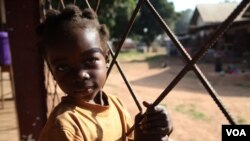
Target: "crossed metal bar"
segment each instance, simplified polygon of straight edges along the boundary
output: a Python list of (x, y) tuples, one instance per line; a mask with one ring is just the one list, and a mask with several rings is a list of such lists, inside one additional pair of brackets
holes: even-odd
[[(199, 77), (200, 78), (205, 79), (205, 77), (198, 68), (197, 66), (194, 66), (197, 61), (202, 57), (207, 50), (213, 46), (220, 36), (224, 34), (224, 33), (229, 27), (233, 22), (234, 20), (240, 13), (248, 4), (250, 1), (250, 0), (243, 0), (231, 14), (220, 26), (218, 26), (217, 30), (210, 36), (209, 40), (205, 43), (203, 48), (195, 55), (193, 59), (192, 60), (190, 56), (189, 59), (191, 59), (188, 63), (175, 78), (170, 84), (155, 101), (152, 105), (156, 105), (160, 103), (164, 98), (179, 81), (187, 72), (191, 69), (195, 70), (195, 72)], [(228, 121), (232, 124), (235, 124), (233, 120), (231, 119)], [(151, 7), (151, 8), (153, 7), (148, 4), (150, 4), (148, 0), (147, 1), (147, 5)], [(206, 83), (206, 85), (212, 88), (210, 84), (208, 83)], [(227, 115), (230, 116), (226, 118), (228, 118), (231, 116)], [(180, 48), (182, 47), (180, 46), (179, 46)], [(183, 51), (183, 46), (182, 49)], [(222, 104), (221, 106), (223, 107)]]
[(199, 68), (199, 67), (194, 63), (198, 61), (207, 50), (208, 48), (212, 47), (217, 40), (218, 40), (219, 36), (223, 34), (229, 26), (237, 16), (248, 3), (249, 2), (241, 3), (238, 7), (218, 28), (215, 33), (211, 35), (210, 40), (209, 40), (205, 43), (203, 48), (195, 55), (193, 59), (191, 57), (185, 50), (184, 48), (176, 38), (167, 25), (160, 16), (149, 1), (150, 0), (146, 0), (146, 4), (150, 10), (151, 10), (155, 17), (157, 17), (161, 24), (161, 25), (184, 57), (184, 58), (188, 63), (169, 85), (155, 101), (153, 104), (155, 106), (160, 103), (181, 79), (191, 68), (195, 73), (201, 82), (207, 90), (220, 109), (228, 120), (230, 124), (235, 124), (234, 120), (232, 118), (222, 104), (219, 99), (216, 92), (211, 85)]
[(139, 0), (133, 13), (132, 14), (131, 18), (125, 31), (125, 32), (122, 37), (117, 48), (114, 56), (112, 62), (111, 60), (110, 66), (108, 70), (107, 75), (109, 76), (110, 73), (114, 64), (115, 64), (115, 60), (116, 60), (118, 56), (123, 44), (129, 33), (136, 18), (137, 14), (138, 14), (141, 7), (144, 1), (145, 0)]
[[(242, 10), (246, 7), (250, 0), (243, 0), (227, 19), (223, 22), (211, 36), (209, 40), (205, 43), (203, 48), (195, 55), (193, 59), (191, 57), (186, 51), (182, 45), (177, 39), (166, 23), (162, 18), (154, 7), (149, 0), (139, 0), (133, 13), (131, 17), (125, 32), (122, 37), (117, 48), (115, 55), (112, 49), (108, 44), (108, 46), (111, 51), (111, 57), (113, 58), (107, 73), (108, 77), (110, 73), (114, 64), (116, 65), (118, 69), (134, 100), (140, 112), (142, 110), (141, 106), (135, 94), (121, 67), (117, 61), (117, 58), (124, 42), (128, 35), (132, 27), (136, 17), (143, 3), (147, 4), (146, 5), (157, 19), (164, 30), (168, 35), (180, 52), (184, 57), (185, 61), (188, 63), (164, 90), (156, 100), (154, 101), (153, 106), (155, 106), (159, 104), (177, 84), (184, 76), (188, 71), (192, 69), (195, 73), (201, 82), (213, 99), (229, 122), (231, 124), (235, 124), (235, 122), (223, 105), (218, 96), (217, 92), (213, 88), (209, 82), (199, 68), (195, 63), (199, 60), (208, 49), (213, 46), (218, 39), (227, 29), (232, 23)], [(100, 1), (98, 0), (96, 6), (95, 11), (97, 11), (99, 6)], [(91, 8), (90, 4), (89, 4), (88, 0), (85, 1), (88, 7)], [(61, 1), (62, 6), (64, 6), (63, 2)]]
[(154, 106), (158, 105), (168, 94), (177, 84), (184, 76), (188, 71), (192, 69), (200, 80), (220, 109), (231, 125), (232, 124), (236, 124), (235, 122), (223, 105), (219, 99), (216, 92), (208, 81), (204, 75), (195, 63), (202, 57), (207, 50), (207, 49), (211, 48), (218, 39), (228, 28), (233, 22), (234, 20), (247, 5), (249, 2), (249, 0), (243, 0), (231, 14), (217, 29), (210, 37), (208, 41), (205, 43), (203, 48), (195, 55), (193, 59), (191, 57), (185, 50), (184, 48), (174, 35), (170, 29), (151, 3), (149, 0), (139, 0), (139, 1), (136, 7), (130, 20), (127, 28), (125, 33), (122, 38), (118, 47), (117, 51), (114, 56), (109, 68), (108, 73), (109, 74), (113, 66), (126, 37), (127, 37), (128, 33), (130, 30), (137, 14), (142, 4), (145, 2), (146, 5), (151, 11), (160, 23), (162, 27), (174, 43), (184, 57), (186, 61), (188, 63), (179, 73), (166, 88), (154, 102), (153, 105)]
[[(111, 71), (113, 66), (116, 65), (122, 77), (132, 96), (140, 112), (142, 112), (142, 108), (133, 90), (122, 69), (117, 60), (116, 60), (118, 56), (123, 44), (129, 33), (132, 27), (136, 17), (140, 10), (141, 6), (145, 3), (146, 5), (159, 22), (161, 26), (170, 38), (180, 52), (184, 57), (184, 58), (187, 63), (184, 67), (178, 74), (156, 99), (153, 103), (153, 107), (154, 106), (158, 105), (168, 94), (178, 83), (185, 75), (188, 71), (192, 70), (196, 74), (198, 78), (211, 96), (230, 124), (234, 125), (236, 124), (232, 117), (229, 113), (225, 108), (219, 98), (217, 92), (213, 88), (202, 72), (199, 68), (195, 63), (205, 54), (207, 50), (213, 46), (220, 36), (224, 34), (224, 32), (228, 29), (235, 19), (245, 7), (249, 4), (250, 0), (243, 0), (225, 21), (219, 25), (215, 31), (199, 51), (193, 58), (189, 55), (165, 22), (157, 11), (151, 3), (150, 0), (139, 0), (133, 12), (127, 27), (120, 41), (115, 54), (112, 49), (108, 44), (111, 54), (112, 60), (109, 68), (107, 72), (107, 78)], [(97, 11), (101, 0), (97, 0), (97, 5), (96, 3), (95, 11)], [(88, 0), (85, 1), (88, 7), (91, 8), (90, 4), (89, 4)], [(134, 129), (132, 127), (127, 134), (128, 134)], [(63, 2), (61, 0), (61, 5), (64, 6)]]
[[(120, 65), (119, 64), (119, 63), (116, 59), (115, 62), (116, 67), (117, 65), (118, 70), (120, 73), (126, 85), (127, 86), (130, 93), (138, 108), (140, 112), (142, 112), (142, 108), (139, 101), (138, 100), (138, 99), (131, 86), (124, 73)], [(114, 57), (114, 53), (112, 49), (109, 45), (108, 43), (109, 50), (110, 48), (110, 53), (112, 57), (113, 59)]]

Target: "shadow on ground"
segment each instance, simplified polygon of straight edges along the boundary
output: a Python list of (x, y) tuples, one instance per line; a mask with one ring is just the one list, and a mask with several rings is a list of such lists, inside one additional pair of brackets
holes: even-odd
[[(230, 75), (230, 74), (223, 75), (213, 72), (213, 64), (202, 63), (198, 64), (198, 65), (203, 72), (206, 77), (209, 81), (209, 82), (219, 95), (224, 96), (235, 96), (250, 97), (249, 89), (250, 91), (250, 73), (248, 72), (241, 74)], [(184, 66), (183, 60), (176, 58), (169, 58), (162, 56), (157, 56), (150, 58), (148, 58), (144, 61), (139, 62), (147, 62), (149, 66), (149, 69), (160, 68), (164, 69), (160, 73), (150, 76), (145, 77), (131, 82), (131, 84), (141, 86), (158, 88), (164, 90), (176, 76)], [(203, 90), (206, 94), (206, 90), (200, 81), (192, 71), (187, 73), (173, 89), (176, 90), (176, 89), (189, 91), (194, 92), (199, 92)], [(162, 67), (162, 63), (166, 63), (166, 66)], [(138, 61), (131, 61), (131, 63), (136, 62), (138, 63)]]

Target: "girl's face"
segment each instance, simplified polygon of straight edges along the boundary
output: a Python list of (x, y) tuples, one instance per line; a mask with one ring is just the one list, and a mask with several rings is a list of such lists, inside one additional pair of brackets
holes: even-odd
[(106, 66), (105, 53), (102, 51), (101, 46), (100, 38), (98, 32), (94, 29), (86, 29), (74, 28), (72, 32), (67, 35), (58, 35), (63, 38), (56, 43), (52, 43), (47, 45), (46, 52), (46, 58), (51, 71), (55, 79), (62, 90), (71, 97), (77, 100), (82, 100), (90, 102), (93, 101), (98, 92), (101, 90), (104, 85), (106, 78)]

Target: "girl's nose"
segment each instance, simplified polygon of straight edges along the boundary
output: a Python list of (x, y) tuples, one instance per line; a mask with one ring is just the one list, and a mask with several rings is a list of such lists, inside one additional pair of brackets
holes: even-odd
[(90, 79), (90, 76), (88, 72), (83, 70), (79, 70), (81, 71), (78, 71), (78, 78), (82, 80), (86, 79)]

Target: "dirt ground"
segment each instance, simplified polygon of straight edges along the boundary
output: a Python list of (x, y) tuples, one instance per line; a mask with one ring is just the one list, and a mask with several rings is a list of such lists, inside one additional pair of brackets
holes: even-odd
[[(170, 137), (177, 141), (200, 141), (204, 140), (209, 141), (221, 141), (221, 124), (230, 124), (222, 112), (192, 71), (190, 71), (185, 76), (164, 99), (160, 104), (167, 107), (168, 111), (171, 115), (174, 125), (174, 130)], [(144, 101), (153, 102), (162, 92), (180, 71), (184, 67), (184, 62), (177, 57), (164, 57), (150, 62), (143, 60), (126, 60), (120, 61), (123, 70), (140, 102)], [(213, 68), (213, 64), (205, 63), (198, 63), (198, 65), (216, 92), (222, 104), (237, 124), (250, 124), (250, 76), (249, 71), (244, 73), (234, 74), (219, 74), (214, 72)], [(139, 111), (123, 80), (116, 67), (114, 67), (107, 81), (105, 88), (106, 92), (116, 95), (122, 99), (133, 117)], [(166, 67), (163, 65), (167, 64)]]
[[(174, 126), (174, 130), (170, 137), (176, 141), (200, 141), (204, 140), (209, 141), (221, 141), (221, 129), (223, 124), (229, 124), (229, 122), (220, 109), (209, 94), (200, 81), (192, 71), (189, 71), (164, 99), (160, 104), (166, 107), (172, 118)], [(136, 96), (140, 103), (143, 101), (153, 102), (163, 91), (180, 71), (184, 66), (185, 63), (178, 57), (167, 57), (164, 55), (152, 52), (150, 60), (145, 60), (145, 57), (141, 58), (136, 55), (135, 60), (133, 55), (130, 59), (130, 57), (120, 58), (118, 57), (119, 62)], [(197, 64), (217, 94), (219, 101), (232, 117), (236, 124), (250, 124), (250, 74), (249, 69), (246, 73), (230, 74), (225, 74), (215, 73), (213, 64), (209, 63), (198, 63)], [(118, 70), (117, 67), (114, 66), (104, 88), (105, 92), (111, 94), (116, 95), (121, 98), (129, 111), (133, 117), (139, 112), (138, 107), (135, 103)], [(54, 98), (55, 103), (60, 98)], [(49, 102), (53, 101), (53, 98), (49, 98)], [(54, 103), (49, 103), (50, 107)], [(51, 89), (52, 93), (55, 90)]]
[[(160, 104), (166, 107), (172, 118), (174, 126), (174, 130), (170, 137), (176, 141), (200, 141), (204, 140), (209, 141), (221, 141), (221, 125), (229, 123), (222, 112), (192, 71), (190, 71), (185, 76), (164, 99)], [(150, 60), (145, 60), (137, 56), (136, 59), (130, 58), (122, 59), (118, 58), (121, 66), (135, 93), (140, 103), (143, 101), (153, 102), (169, 84), (183, 67), (185, 63), (179, 57), (164, 57), (166, 56), (154, 57), (160, 54), (155, 53)], [(250, 74), (250, 70), (244, 73), (232, 74), (224, 74), (214, 73), (213, 64), (200, 62), (198, 65), (216, 92), (222, 104), (237, 124), (250, 124)], [(114, 66), (104, 89), (108, 93), (116, 95), (122, 99), (131, 114), (133, 118), (139, 111), (122, 78), (116, 67)], [(0, 140), (5, 140), (12, 136), (16, 137), (13, 141), (18, 140), (16, 134), (18, 130), (14, 116), (14, 101), (6, 101), (5, 110), (0, 111), (0, 121), (3, 123), (7, 123), (0, 126)], [(48, 110), (51, 111), (52, 104), (56, 105), (60, 98), (56, 96), (53, 100), (52, 94), (49, 94), (48, 97)], [(53, 93), (54, 84), (52, 82), (51, 85), (47, 90)], [(14, 122), (5, 122), (12, 118)], [(7, 113), (12, 115), (3, 115)]]

